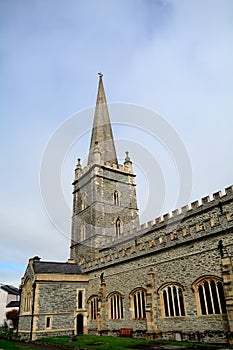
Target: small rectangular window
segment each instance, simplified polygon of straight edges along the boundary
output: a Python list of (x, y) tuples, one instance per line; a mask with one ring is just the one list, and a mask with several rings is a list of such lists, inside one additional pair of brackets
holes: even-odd
[(83, 303), (83, 291), (79, 291), (78, 294), (78, 309), (82, 309)]
[(51, 328), (51, 317), (46, 317), (46, 323), (45, 321), (46, 328)]

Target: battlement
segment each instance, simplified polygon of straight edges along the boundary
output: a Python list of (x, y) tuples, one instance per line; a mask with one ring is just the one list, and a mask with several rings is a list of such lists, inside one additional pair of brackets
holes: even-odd
[(79, 167), (78, 165), (75, 170), (75, 174), (74, 183), (85, 175), (90, 171), (97, 167), (101, 168), (102, 167), (119, 172), (129, 173), (129, 174), (134, 176), (134, 174), (131, 166), (130, 168), (127, 164), (121, 165), (123, 164), (116, 164), (109, 162), (107, 162), (99, 161), (98, 164), (89, 164), (82, 168), (81, 167), (80, 163), (78, 163)]
[(225, 187), (224, 194), (220, 191), (213, 193), (212, 198), (210, 196), (206, 196), (202, 198), (191, 203), (190, 205), (188, 204), (184, 206), (180, 209), (176, 209), (174, 210), (170, 213), (163, 214), (163, 215), (140, 225), (137, 229), (138, 232), (144, 230), (144, 229), (155, 225), (158, 224), (164, 223), (165, 224), (173, 223), (175, 221), (173, 220), (181, 219), (185, 214), (185, 216), (189, 215), (193, 215), (207, 208), (217, 205), (223, 201), (225, 201), (233, 198), (233, 185), (226, 188)]
[(179, 210), (177, 209), (163, 215), (141, 225), (132, 233), (127, 232), (120, 238), (112, 238), (104, 242), (104, 246), (100, 247), (96, 250), (95, 254), (85, 254), (85, 246), (82, 247), (83, 255), (80, 262), (86, 272), (87, 271), (100, 268), (107, 265), (117, 263), (121, 261), (152, 253), (167, 248), (172, 248), (172, 246), (194, 240), (209, 235), (233, 228), (233, 185), (225, 189), (224, 194), (220, 191), (213, 194), (212, 199), (208, 196), (202, 198), (201, 201), (195, 201), (188, 205), (184, 206)]

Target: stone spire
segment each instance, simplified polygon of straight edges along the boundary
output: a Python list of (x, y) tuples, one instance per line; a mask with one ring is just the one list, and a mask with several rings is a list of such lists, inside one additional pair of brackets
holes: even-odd
[(110, 120), (108, 110), (104, 88), (102, 78), (103, 74), (99, 72), (99, 81), (98, 92), (95, 111), (92, 131), (91, 142), (89, 152), (88, 160), (88, 164), (95, 163), (96, 161), (96, 157), (95, 153), (96, 149), (96, 145), (98, 144), (98, 153), (99, 151), (101, 161), (105, 162), (109, 162), (112, 164), (118, 164), (114, 142)]

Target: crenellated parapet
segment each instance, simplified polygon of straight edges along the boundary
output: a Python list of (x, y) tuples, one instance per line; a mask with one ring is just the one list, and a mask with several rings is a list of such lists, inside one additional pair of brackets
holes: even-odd
[(73, 184), (74, 186), (76, 182), (82, 180), (83, 176), (85, 176), (85, 178), (88, 173), (95, 172), (91, 175), (97, 175), (102, 176), (103, 170), (103, 166), (106, 170), (108, 169), (113, 170), (117, 172), (129, 173), (131, 175), (135, 176), (132, 169), (132, 166), (129, 166), (129, 162), (125, 162), (124, 165), (120, 164), (116, 164), (109, 162), (105, 162), (101, 160), (97, 163), (93, 164), (89, 164), (82, 168), (81, 165), (81, 161), (79, 158), (78, 161), (75, 171), (75, 176)]
[(141, 225), (132, 234), (126, 233), (120, 238), (111, 238), (109, 241), (105, 242), (103, 247), (96, 249), (94, 254), (85, 254), (85, 249), (82, 249), (83, 253), (81, 263), (85, 271), (95, 270), (103, 267), (109, 265), (143, 256), (149, 254), (155, 254), (161, 250), (166, 249), (213, 234), (220, 233), (233, 228), (233, 186), (225, 188), (225, 193), (217, 192), (213, 194), (212, 199), (208, 196), (201, 199), (201, 201), (194, 201), (190, 205), (184, 206), (179, 210), (173, 210), (171, 214), (169, 213)]

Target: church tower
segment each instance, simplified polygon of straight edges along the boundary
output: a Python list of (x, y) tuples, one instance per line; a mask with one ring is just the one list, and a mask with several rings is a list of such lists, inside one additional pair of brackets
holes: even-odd
[(71, 243), (71, 258), (79, 262), (82, 256), (92, 254), (94, 250), (105, 246), (109, 246), (119, 239), (129, 236), (134, 233), (139, 223), (136, 195), (136, 186), (134, 180), (135, 176), (132, 169), (132, 164), (127, 151), (123, 166), (118, 163), (106, 99), (102, 78), (103, 74), (99, 73), (99, 83), (91, 139), (88, 160), (86, 167), (82, 168), (80, 158), (78, 161), (75, 171), (73, 198), (72, 232)]

